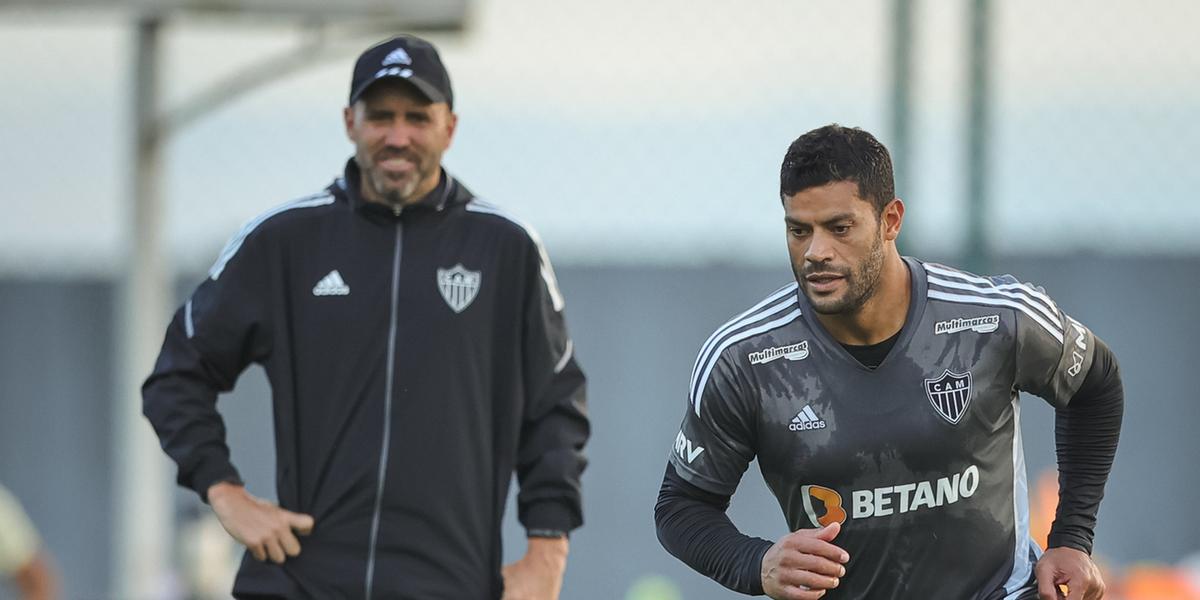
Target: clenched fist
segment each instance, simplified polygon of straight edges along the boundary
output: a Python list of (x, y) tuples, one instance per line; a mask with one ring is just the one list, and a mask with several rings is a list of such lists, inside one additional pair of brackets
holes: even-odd
[(831, 542), (840, 532), (841, 524), (836, 522), (819, 529), (802, 529), (784, 536), (766, 552), (763, 559), (761, 575), (764, 593), (774, 600), (815, 600), (824, 596), (826, 590), (836, 588), (845, 574), (844, 564), (849, 560), (849, 554)]

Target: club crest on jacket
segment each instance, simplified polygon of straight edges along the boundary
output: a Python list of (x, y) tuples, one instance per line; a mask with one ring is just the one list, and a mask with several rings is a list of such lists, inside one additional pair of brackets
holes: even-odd
[(460, 263), (449, 269), (437, 269), (437, 281), (439, 290), (442, 296), (452, 310), (457, 313), (463, 312), (473, 301), (477, 295), (481, 281), (481, 272), (468, 270)]

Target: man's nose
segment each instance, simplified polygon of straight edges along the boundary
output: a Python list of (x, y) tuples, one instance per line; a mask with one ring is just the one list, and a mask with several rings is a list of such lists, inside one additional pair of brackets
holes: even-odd
[(810, 243), (805, 253), (805, 258), (808, 262), (815, 263), (829, 262), (833, 258), (832, 245), (830, 237), (819, 232), (813, 232)]
[(401, 148), (408, 148), (411, 142), (411, 129), (407, 124), (402, 121), (397, 121), (387, 128), (384, 142), (390, 146)]

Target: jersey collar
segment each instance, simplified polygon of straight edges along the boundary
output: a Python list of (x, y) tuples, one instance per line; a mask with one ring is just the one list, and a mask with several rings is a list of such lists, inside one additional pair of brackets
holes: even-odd
[(881, 371), (894, 361), (895, 356), (904, 352), (920, 323), (927, 303), (927, 286), (926, 273), (920, 261), (911, 257), (902, 257), (910, 273), (911, 299), (906, 317), (898, 338), (888, 354), (875, 369), (868, 369), (850, 354), (824, 327), (816, 317), (816, 313), (802, 289), (798, 287), (796, 292), (803, 317), (817, 341), (832, 356), (849, 363), (861, 370), (868, 373)]

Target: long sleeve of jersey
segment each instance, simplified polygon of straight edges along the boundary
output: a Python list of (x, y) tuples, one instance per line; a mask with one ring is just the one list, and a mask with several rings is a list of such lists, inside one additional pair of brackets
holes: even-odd
[(1124, 393), (1116, 361), (1108, 347), (1085, 326), (1062, 311), (1038, 288), (1035, 292), (1044, 303), (1045, 312), (1018, 313), (1017, 376), (1016, 387), (1042, 397), (1056, 408), (1056, 436), (1059, 476), (1059, 504), (1049, 540), (1049, 547), (1065, 546), (1091, 553), (1097, 514), (1116, 451), (1123, 413)]
[(517, 455), (517, 473), (520, 490), (518, 497), (518, 517), (530, 535), (557, 535), (579, 527), (583, 523), (580, 478), (586, 464), (583, 448), (591, 432), (586, 411), (585, 376), (575, 359), (573, 344), (567, 330), (563, 314), (563, 301), (550, 263), (537, 240), (533, 238), (526, 280), (530, 282), (524, 318), (524, 364), (527, 402)]
[(222, 481), (240, 481), (239, 473), (231, 463), (224, 422), (216, 408), (218, 394), (232, 389), (238, 377), (249, 364), (262, 360), (270, 351), (269, 336), (261, 305), (253, 292), (255, 283), (268, 276), (255, 236), (247, 238), (235, 237), (225, 249), (205, 280), (174, 316), (167, 330), (160, 354), (152, 372), (142, 387), (143, 411), (159, 437), (161, 446), (178, 466), (178, 484), (195, 490), (204, 500), (209, 486)]
[(1095, 352), (1091, 367), (1081, 386), (1066, 406), (1057, 410), (1055, 427), (1059, 476), (1059, 503), (1048, 541), (1050, 547), (1066, 546), (1091, 553), (1097, 514), (1118, 445), (1124, 405), (1124, 392), (1117, 362), (1109, 348), (1098, 338), (1094, 338)]
[(755, 455), (754, 418), (757, 410), (752, 395), (744, 393), (744, 379), (730, 353), (707, 354), (704, 347), (697, 362), (706, 357), (712, 358), (712, 368), (701, 372), (693, 381), (694, 388), (672, 451), (655, 510), (656, 527), (660, 543), (673, 555), (698, 572), (737, 592), (754, 595), (761, 595), (761, 559), (773, 543), (741, 534), (725, 512), (742, 476)]
[(687, 482), (678, 475), (673, 465), (668, 464), (655, 508), (656, 531), (660, 543), (674, 556), (692, 568), (734, 591), (750, 595), (763, 595), (761, 576), (762, 559), (773, 542), (742, 534), (726, 515), (731, 496), (708, 492)]

